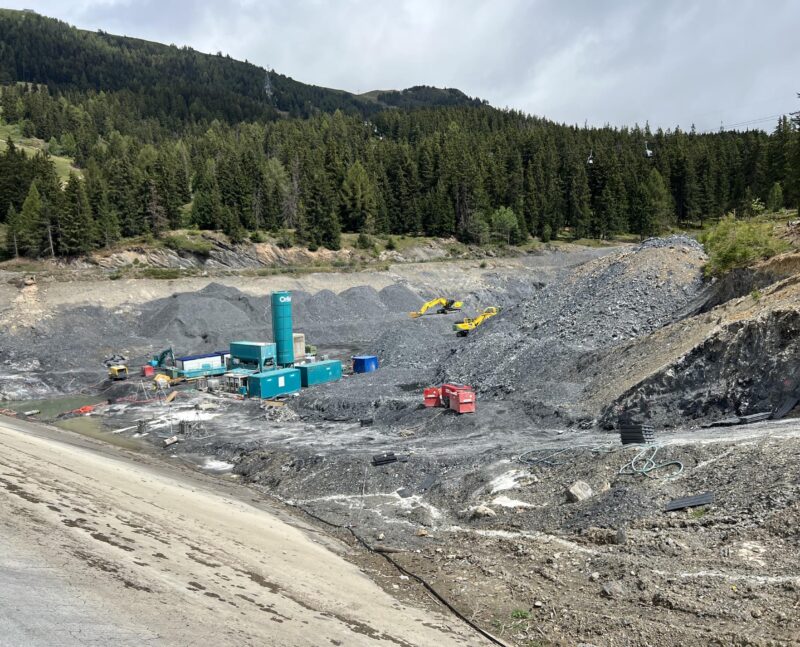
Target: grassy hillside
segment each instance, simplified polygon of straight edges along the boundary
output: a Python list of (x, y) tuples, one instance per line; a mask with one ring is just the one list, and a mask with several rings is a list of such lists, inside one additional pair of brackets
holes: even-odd
[[(44, 151), (48, 148), (45, 141), (35, 138), (26, 138), (22, 136), (18, 125), (0, 124), (0, 152), (3, 152), (7, 146), (7, 140), (10, 138), (18, 148), (23, 150), (30, 155), (34, 155), (40, 151)], [(80, 175), (81, 171), (74, 165), (74, 161), (69, 157), (51, 154), (49, 158), (53, 161), (57, 173), (63, 184), (68, 178), (70, 172), (74, 172)]]

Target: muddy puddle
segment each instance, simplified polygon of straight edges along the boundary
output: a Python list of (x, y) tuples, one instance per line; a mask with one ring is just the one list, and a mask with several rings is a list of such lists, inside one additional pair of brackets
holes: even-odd
[(55, 398), (19, 401), (13, 401), (3, 405), (8, 408), (19, 413), (35, 410), (39, 410), (40, 414), (36, 414), (36, 419), (43, 420), (51, 419), (57, 416), (82, 407), (90, 405), (94, 405), (105, 402), (106, 398), (96, 395), (86, 395), (80, 394)]
[(54, 421), (54, 425), (60, 428), (102, 441), (125, 449), (134, 450), (140, 450), (144, 447), (139, 440), (123, 434), (116, 434), (105, 428), (101, 418), (94, 416), (79, 416), (75, 417)]

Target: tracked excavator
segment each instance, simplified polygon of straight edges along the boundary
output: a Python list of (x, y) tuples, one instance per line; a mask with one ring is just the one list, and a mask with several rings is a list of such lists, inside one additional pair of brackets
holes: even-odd
[(461, 310), (463, 306), (463, 302), (440, 297), (429, 301), (422, 305), (418, 311), (408, 313), (411, 318), (418, 318), (426, 314), (447, 314)]
[(161, 368), (174, 365), (175, 359), (173, 350), (171, 347), (164, 350), (159, 354), (152, 357), (154, 358), (148, 363), (155, 368)]
[(467, 336), (469, 332), (473, 330), (482, 324), (487, 320), (496, 315), (502, 310), (498, 307), (492, 306), (486, 308), (481, 314), (474, 318), (466, 318), (462, 321), (454, 324), (453, 329), (457, 334), (459, 336)]

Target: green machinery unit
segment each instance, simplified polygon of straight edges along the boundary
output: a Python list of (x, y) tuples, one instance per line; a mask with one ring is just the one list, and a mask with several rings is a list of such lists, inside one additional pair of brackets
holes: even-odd
[(294, 393), (300, 391), (301, 387), (301, 379), (299, 369), (286, 368), (258, 373), (249, 376), (247, 381), (249, 396), (255, 398), (267, 399)]
[(276, 363), (276, 344), (272, 343), (260, 342), (237, 341), (230, 344), (230, 364), (232, 368), (249, 368), (261, 372), (275, 367)]
[(338, 381), (342, 376), (342, 362), (337, 360), (329, 360), (299, 365), (296, 367), (300, 372), (301, 383), (303, 387), (307, 387), (329, 382)]

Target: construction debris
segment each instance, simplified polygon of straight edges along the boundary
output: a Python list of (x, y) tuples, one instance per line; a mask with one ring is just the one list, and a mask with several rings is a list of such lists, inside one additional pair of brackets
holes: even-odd
[(653, 425), (625, 423), (620, 425), (620, 438), (623, 445), (630, 444), (651, 444), (655, 442), (655, 431)]
[(675, 499), (668, 502), (664, 508), (665, 512), (673, 511), (710, 504), (714, 502), (714, 493), (709, 491), (704, 493), (692, 496)]
[(583, 501), (592, 497), (594, 493), (590, 485), (584, 481), (578, 480), (568, 487), (566, 491), (568, 500), (572, 502), (578, 502)]
[(773, 417), (773, 413), (768, 411), (746, 415), (729, 417), (709, 423), (704, 427), (723, 427), (750, 424), (767, 420)]
[(782, 419), (795, 409), (795, 408), (800, 402), (800, 398), (796, 395), (790, 395), (772, 412), (772, 419)]
[(396, 462), (406, 462), (409, 458), (406, 456), (398, 456), (393, 452), (388, 452), (372, 456), (372, 462), (373, 466), (379, 466), (389, 464)]

